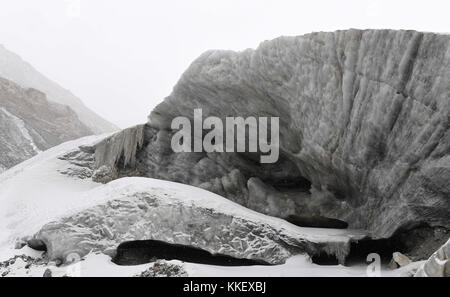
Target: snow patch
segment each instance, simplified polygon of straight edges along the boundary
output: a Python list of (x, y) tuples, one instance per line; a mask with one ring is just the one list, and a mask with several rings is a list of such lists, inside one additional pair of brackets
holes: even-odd
[(41, 226), (62, 216), (72, 209), (85, 204), (90, 200), (95, 200), (95, 197), (82, 196), (85, 192), (100, 185), (89, 180), (81, 180), (60, 174), (57, 170), (65, 170), (70, 164), (57, 158), (61, 155), (82, 145), (94, 144), (106, 136), (91, 136), (68, 142), (43, 152), (32, 158), (4, 172), (0, 176), (0, 247), (6, 244), (11, 246), (16, 238), (36, 233)]
[(31, 147), (35, 153), (39, 153), (40, 151), (36, 145), (35, 145), (34, 141), (29, 132), (23, 120), (19, 118), (7, 111), (4, 107), (0, 107), (0, 111), (10, 118), (11, 118), (15, 125), (18, 127), (21, 132), (22, 136), (28, 141)]

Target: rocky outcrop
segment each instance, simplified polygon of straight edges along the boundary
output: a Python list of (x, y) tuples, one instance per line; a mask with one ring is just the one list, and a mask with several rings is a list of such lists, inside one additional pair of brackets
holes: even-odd
[(89, 196), (106, 202), (89, 207), (46, 225), (34, 236), (33, 241), (45, 244), (48, 257), (53, 260), (66, 262), (67, 257), (76, 254), (81, 257), (91, 252), (102, 252), (114, 256), (119, 245), (131, 241), (156, 240), (170, 244), (194, 247), (213, 254), (229, 256), (234, 258), (255, 260), (270, 264), (280, 264), (293, 255), (306, 252), (312, 256), (323, 253), (335, 256), (343, 263), (350, 250), (350, 242), (362, 239), (365, 235), (359, 232), (342, 230), (301, 228), (276, 218), (266, 216), (252, 211), (212, 193), (185, 185), (145, 178), (123, 178), (88, 192)]
[[(209, 51), (197, 59), (183, 75), (170, 96), (153, 110), (144, 129), (142, 146), (135, 146), (136, 166), (115, 166), (119, 176), (126, 172), (184, 183), (207, 189), (260, 212), (284, 218), (300, 218), (300, 222), (323, 222), (367, 230), (376, 238), (387, 238), (400, 231), (422, 226), (450, 228), (450, 128), (450, 36), (410, 31), (372, 30), (348, 30), (328, 33), (314, 33), (296, 37), (283, 37), (262, 43), (257, 49), (240, 52), (224, 51)], [(272, 116), (280, 118), (280, 158), (276, 164), (260, 164), (258, 153), (173, 153), (169, 143), (174, 132), (170, 128), (171, 120), (178, 116), (192, 117), (195, 108), (201, 108), (204, 116), (243, 116)], [(123, 157), (122, 150), (117, 150), (118, 154), (111, 159), (97, 155), (99, 167)], [(113, 151), (102, 147), (99, 152)]]
[(419, 268), (415, 275), (417, 277), (450, 277), (450, 240), (445, 244), (430, 257), (421, 268)]
[(150, 268), (135, 276), (138, 277), (187, 277), (188, 275), (183, 266), (175, 264), (169, 263), (160, 260), (160, 261), (155, 262)]
[(75, 112), (66, 106), (54, 103), (50, 103), (47, 99), (45, 94), (35, 89), (24, 89), (12, 82), (0, 77), (0, 126), (2, 127), (0, 131), (0, 168), (7, 169), (25, 160), (30, 158), (39, 152), (64, 142), (94, 133), (79, 120)]

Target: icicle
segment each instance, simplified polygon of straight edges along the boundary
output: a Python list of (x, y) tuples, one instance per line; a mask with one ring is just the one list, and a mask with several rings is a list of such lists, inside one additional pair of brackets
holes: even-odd
[(142, 146), (144, 142), (144, 129), (145, 125), (139, 125), (121, 131), (104, 140), (97, 144), (95, 152), (95, 167), (98, 168), (105, 165), (112, 168), (118, 165), (119, 160), (123, 157), (123, 166), (125, 167), (129, 166), (133, 168), (136, 164), (136, 153)]

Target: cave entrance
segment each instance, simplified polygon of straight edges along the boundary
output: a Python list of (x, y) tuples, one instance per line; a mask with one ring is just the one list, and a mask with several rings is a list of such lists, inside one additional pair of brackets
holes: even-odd
[(376, 240), (370, 239), (364, 239), (357, 242), (351, 242), (350, 252), (346, 259), (346, 265), (350, 265), (349, 266), (360, 263), (367, 263), (367, 256), (372, 253), (376, 253), (380, 256), (382, 264), (388, 264), (391, 260), (394, 252), (402, 252), (403, 250), (401, 246), (396, 245), (395, 241), (391, 239), (380, 239)]
[(214, 255), (207, 251), (197, 248), (184, 245), (167, 243), (162, 241), (152, 240), (143, 240), (141, 241), (131, 241), (122, 243), (118, 246), (116, 255), (112, 260), (115, 264), (122, 265), (138, 265), (153, 262), (159, 259), (170, 260), (177, 260), (194, 263), (203, 264), (225, 266), (240, 266), (263, 265), (268, 265), (270, 264), (263, 261), (235, 258), (227, 255), (215, 254)]
[(383, 264), (387, 264), (391, 261), (393, 253), (399, 251), (400, 247), (395, 245), (395, 241), (391, 239), (383, 239), (375, 240), (368, 238), (369, 239), (364, 239), (357, 242), (352, 242), (350, 247), (350, 251), (345, 259), (345, 263), (340, 263), (338, 259), (335, 255), (330, 255), (324, 252), (317, 254), (313, 255), (311, 259), (313, 263), (320, 265), (333, 265), (344, 264), (347, 266), (351, 266), (364, 264), (368, 264), (367, 260), (367, 256), (372, 253), (380, 255), (382, 265)]
[(31, 248), (37, 251), (40, 251), (47, 252), (47, 247), (45, 243), (42, 240), (36, 239), (33, 238), (33, 239), (28, 240), (26, 244)]
[(329, 255), (324, 252), (323, 253), (317, 254), (312, 256), (311, 259), (314, 264), (320, 265), (322, 266), (331, 265), (335, 266), (340, 264), (338, 259), (337, 259), (335, 255)]
[[(367, 256), (372, 253), (378, 254), (382, 264), (388, 264), (392, 259), (394, 252), (399, 252), (405, 255), (413, 261), (418, 261), (427, 259), (441, 246), (448, 240), (448, 235), (450, 231), (443, 227), (431, 227), (426, 224), (419, 223), (414, 225), (407, 225), (401, 228), (390, 237), (383, 239), (376, 239), (366, 238), (350, 244), (350, 251), (345, 260), (345, 264), (349, 266), (355, 265), (363, 263), (367, 264)], [(311, 256), (313, 263), (321, 265), (338, 265), (338, 259), (334, 256), (323, 253)]]

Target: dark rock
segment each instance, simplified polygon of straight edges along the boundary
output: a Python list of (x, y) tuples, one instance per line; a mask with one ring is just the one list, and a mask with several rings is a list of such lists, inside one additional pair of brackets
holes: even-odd
[(52, 272), (48, 267), (44, 272), (43, 277), (52, 277)]
[(188, 275), (187, 273), (181, 265), (170, 264), (164, 261), (160, 260), (153, 264), (153, 266), (138, 275), (135, 276), (138, 277), (187, 277)]

